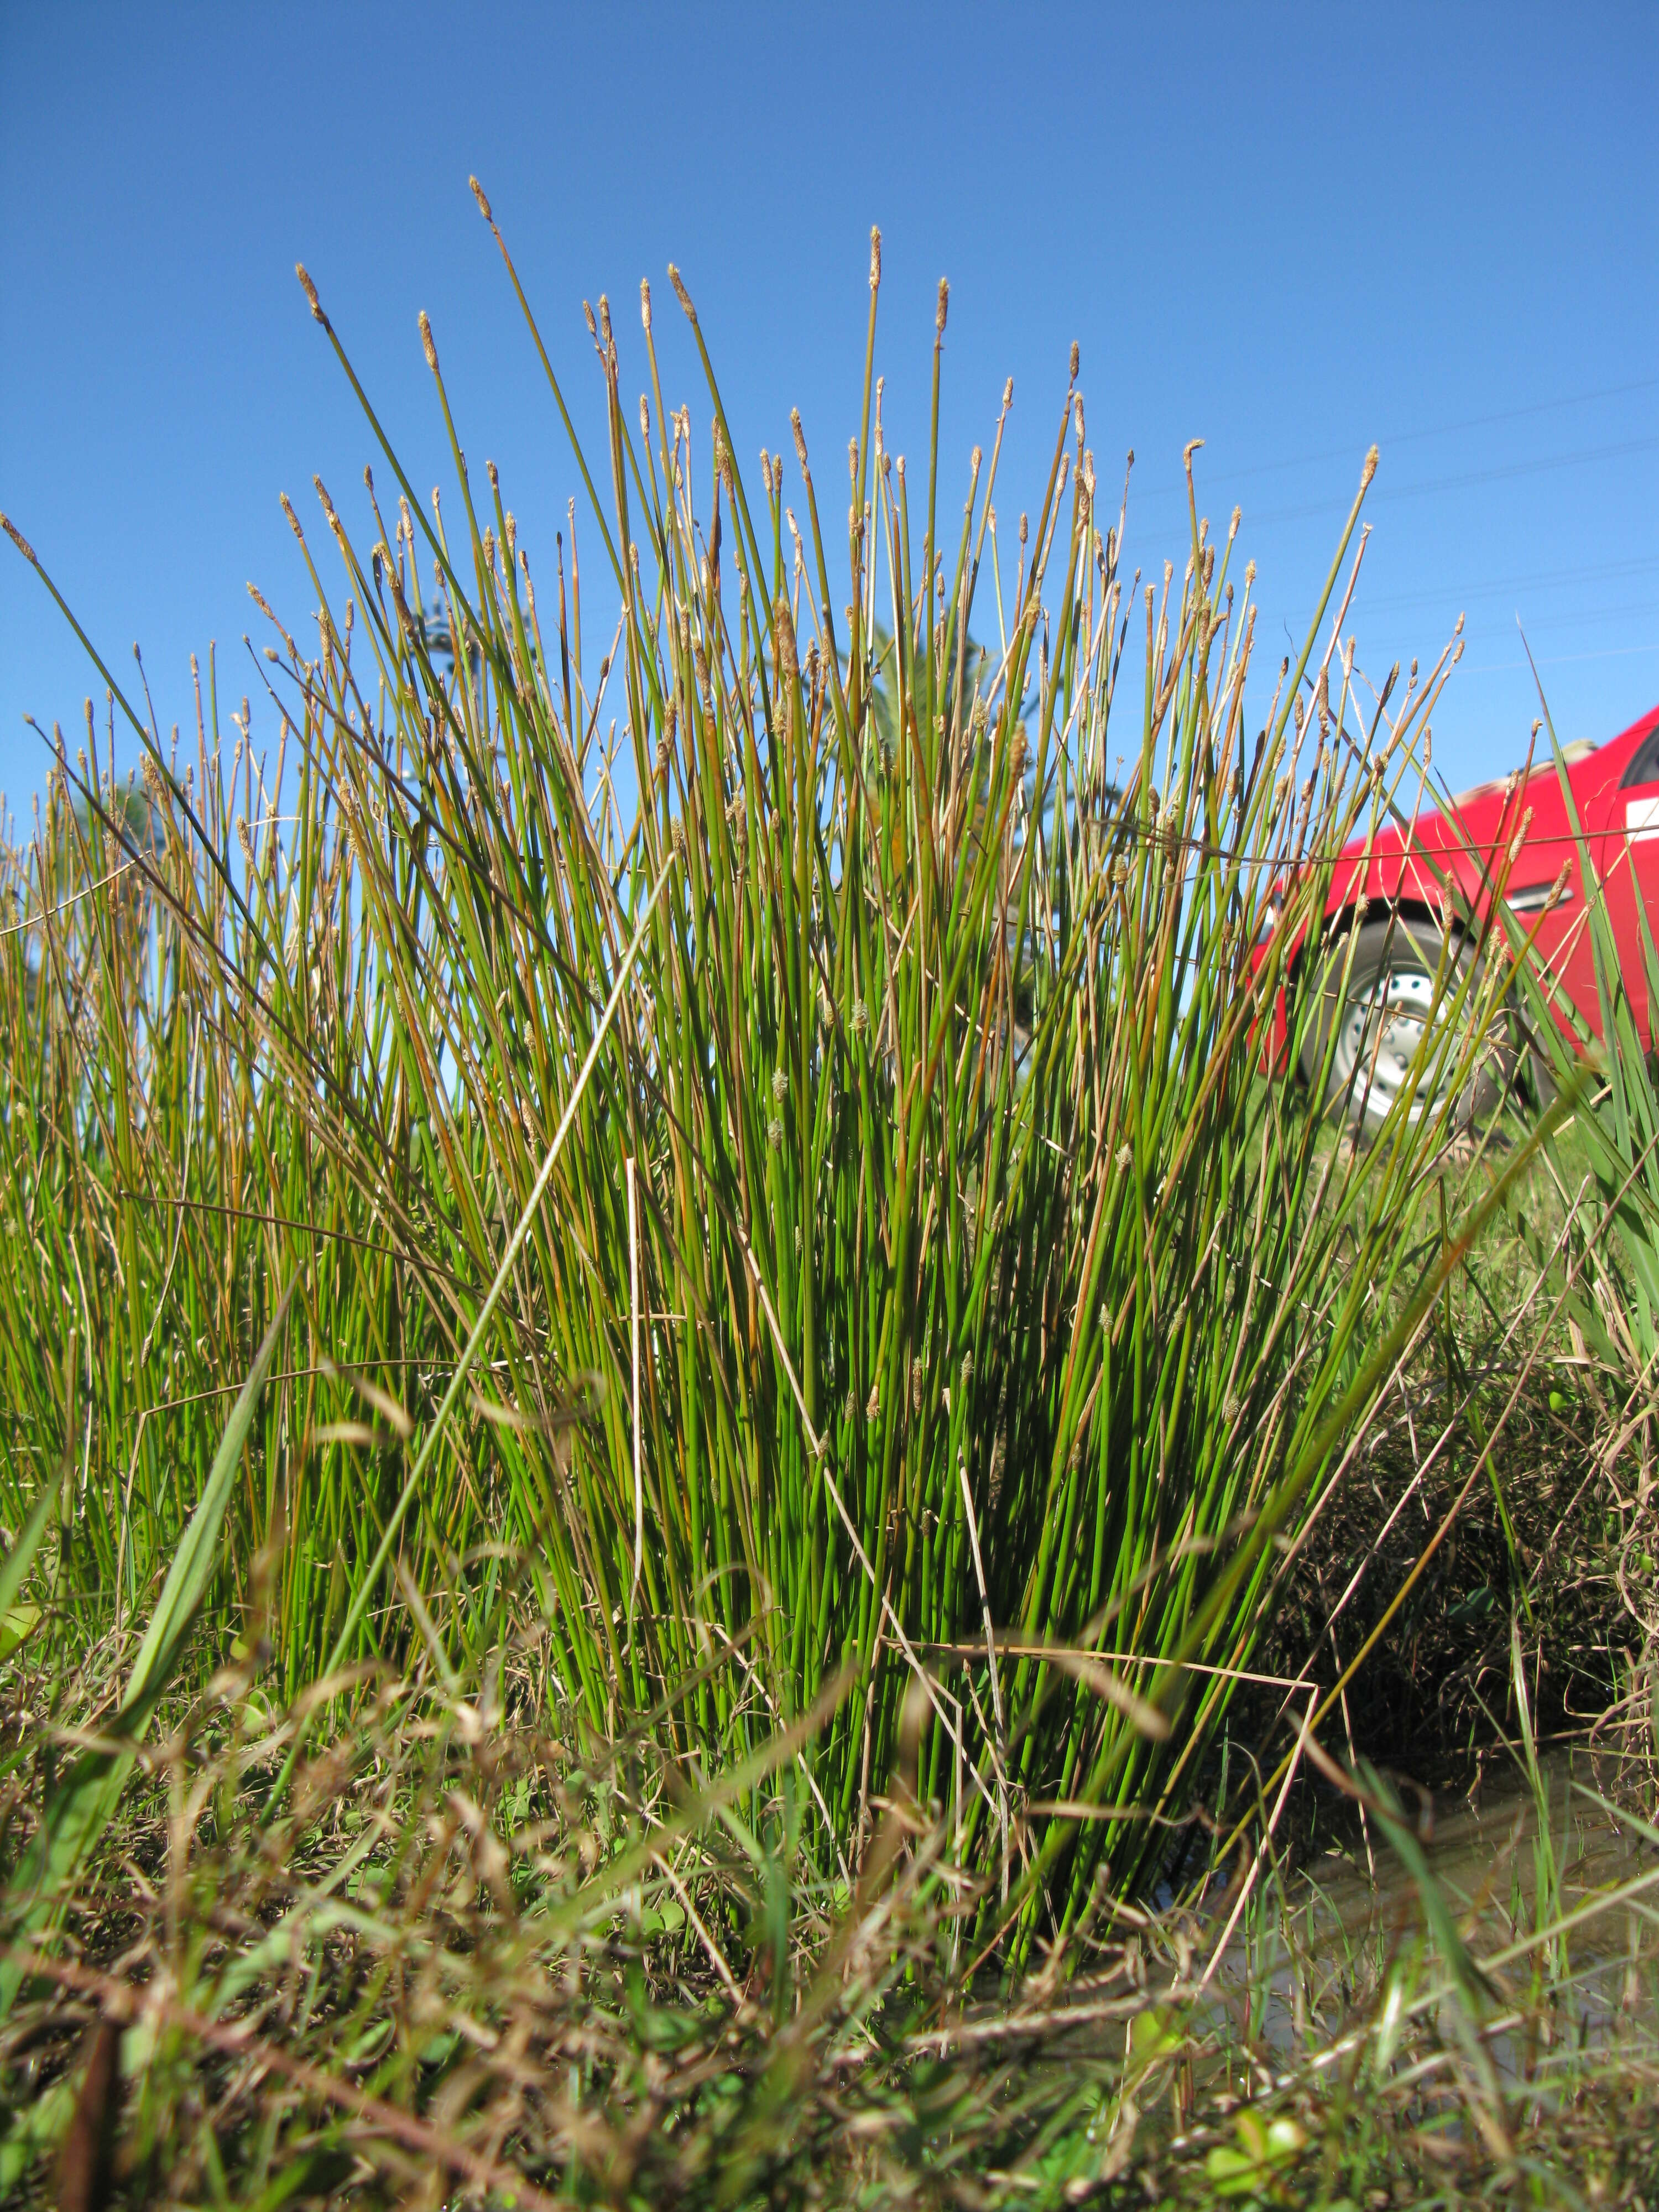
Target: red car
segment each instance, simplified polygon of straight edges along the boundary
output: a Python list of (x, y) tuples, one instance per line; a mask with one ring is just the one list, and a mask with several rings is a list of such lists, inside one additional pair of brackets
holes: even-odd
[[(1325, 947), (1346, 953), (1348, 933), (1357, 932), (1346, 994), (1334, 979), (1318, 1016), (1305, 1024), (1303, 1073), (1315, 1081), (1328, 1060), (1325, 1091), (1331, 1104), (1358, 1124), (1380, 1122), (1407, 1077), (1436, 996), (1436, 975), (1449, 939), (1460, 933), (1454, 884), (1478, 915), (1487, 912), (1511, 842), (1523, 839), (1508, 876), (1508, 905), (1528, 930), (1547, 975), (1596, 1035), (1601, 1025), (1578, 849), (1553, 757), (1523, 779), (1491, 782), (1459, 795), (1451, 812), (1424, 812), (1408, 830), (1391, 821), (1348, 845), (1334, 871), (1326, 908)], [(1659, 940), (1659, 708), (1652, 708), (1609, 743), (1567, 748), (1568, 776), (1590, 863), (1602, 888), (1625, 988), (1643, 1041), (1652, 1046), (1658, 1009), (1650, 1006), (1640, 909)], [(1565, 870), (1566, 881), (1553, 902), (1549, 895)]]

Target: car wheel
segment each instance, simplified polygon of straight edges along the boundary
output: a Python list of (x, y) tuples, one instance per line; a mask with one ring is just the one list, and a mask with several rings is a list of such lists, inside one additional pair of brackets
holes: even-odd
[[(1301, 1049), (1301, 1068), (1310, 1086), (1322, 1085), (1326, 1107), (1363, 1134), (1375, 1133), (1416, 1078), (1409, 1116), (1415, 1121), (1449, 1103), (1456, 1122), (1466, 1127), (1496, 1111), (1513, 1079), (1515, 1058), (1506, 1018), (1492, 1024), (1474, 1073), (1458, 1068), (1459, 1044), (1444, 1037), (1449, 1012), (1472, 956), (1437, 925), (1397, 915), (1365, 922), (1328, 940), (1320, 957), (1320, 989), (1307, 1021)], [(1420, 1058), (1426, 1040), (1437, 1059), (1425, 1067)], [(1454, 1084), (1458, 1096), (1446, 1098)]]

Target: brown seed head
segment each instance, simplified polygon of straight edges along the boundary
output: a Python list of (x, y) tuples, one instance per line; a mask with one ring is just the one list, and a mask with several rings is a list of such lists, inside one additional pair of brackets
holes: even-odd
[(1002, 403), (1002, 407), (1005, 413), (1012, 409), (1014, 390), (1014, 380), (1011, 374), (1006, 380)]
[(296, 263), (295, 272), (307, 297), (313, 319), (327, 328), (327, 319), (322, 308), (315, 286), (303, 264)]
[(1368, 488), (1375, 475), (1379, 458), (1378, 447), (1374, 443), (1369, 450), (1363, 465), (1360, 487), (1362, 491)]
[(303, 532), (288, 495), (285, 491), (279, 495), (282, 508), (296, 538), (303, 544)]
[(313, 484), (324, 512), (325, 520), (333, 534), (343, 544), (343, 533), (332, 502), (319, 476), (313, 474)]
[(425, 310), (421, 310), (418, 318), (418, 325), (427, 364), (434, 375), (438, 374), (438, 362), (428, 317)]
[(781, 683), (792, 688), (799, 672), (799, 665), (795, 633), (789, 602), (786, 594), (781, 592), (775, 604), (774, 613), (776, 662)]
[(599, 305), (599, 315), (602, 335), (605, 345), (608, 350), (612, 345), (612, 336), (611, 317), (607, 295), (602, 292)]
[(598, 342), (598, 329), (592, 308), (585, 299), (582, 304), (585, 320), (591, 338), (597, 345)]
[(878, 289), (881, 280), (881, 235), (878, 227), (872, 226), (871, 234), (869, 285), (873, 294)]
[(0, 513), (0, 526), (26, 559), (33, 565), (38, 566), (37, 557), (29, 544), (7, 516)]
[(493, 216), (490, 204), (481, 184), (474, 174), (469, 178), (470, 187), (485, 220), (493, 222)]
[(799, 411), (792, 408), (790, 418), (795, 447), (804, 476), (808, 473), (808, 456)]
[(945, 330), (948, 313), (949, 288), (947, 280), (941, 276), (939, 285), (936, 314), (936, 335), (941, 338)]
[(677, 297), (684, 313), (695, 328), (697, 320), (695, 308), (676, 265), (672, 263), (668, 264), (668, 273)]
[(644, 331), (648, 334), (652, 328), (651, 294), (648, 280), (642, 278), (640, 285), (641, 324)]
[(1074, 382), (1079, 374), (1080, 364), (1080, 349), (1078, 342), (1073, 340), (1070, 347), (1069, 365), (1069, 378)]

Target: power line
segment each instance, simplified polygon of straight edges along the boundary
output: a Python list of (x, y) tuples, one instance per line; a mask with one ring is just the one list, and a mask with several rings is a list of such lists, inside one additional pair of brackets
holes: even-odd
[[(1367, 496), (1370, 504), (1470, 488), (1659, 450), (1659, 436), (1589, 448), (1534, 461), (1514, 463), (1483, 470), (1466, 471), (1406, 485), (1373, 489)], [(1249, 518), (1254, 526), (1345, 511), (1352, 504), (1351, 494), (1255, 514)]]
[[(1455, 422), (1392, 434), (1377, 441), (1382, 451), (1389, 452), (1399, 447), (1528, 418), (1541, 414), (1659, 388), (1659, 377), (1648, 377), (1589, 392), (1565, 396)], [(1355, 443), (1342, 447), (1230, 470), (1221, 480), (1228, 483), (1331, 461), (1353, 459), (1358, 448)], [(1185, 477), (1146, 488), (1146, 495), (1156, 496), (1186, 490)]]
[(1529, 633), (1553, 629), (1568, 629), (1601, 621), (1627, 620), (1633, 617), (1651, 617), (1659, 613), (1659, 605), (1650, 598), (1612, 607), (1547, 614), (1528, 618), (1526, 626)]
[(1462, 606), (1484, 598), (1545, 588), (1568, 582), (1591, 583), (1621, 580), (1659, 569), (1659, 556), (1638, 556), (1593, 565), (1581, 565), (1501, 578), (1474, 586), (1419, 586), (1409, 591), (1376, 595), (1363, 594), (1366, 612), (1454, 601)]
[[(1604, 649), (1539, 659), (1535, 665), (1541, 667), (1611, 658), (1659, 653), (1659, 641), (1649, 644)], [(1461, 672), (1466, 674), (1528, 669), (1530, 665), (1526, 659), (1504, 663), (1472, 665)]]

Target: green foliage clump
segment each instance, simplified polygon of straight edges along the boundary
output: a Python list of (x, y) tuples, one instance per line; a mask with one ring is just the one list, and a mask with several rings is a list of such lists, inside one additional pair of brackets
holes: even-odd
[[(843, 550), (823, 526), (803, 425), (792, 422), (801, 531), (783, 455), (765, 453), (751, 501), (690, 295), (672, 271), (714, 410), (708, 449), (665, 404), (647, 289), (636, 419), (606, 302), (590, 322), (607, 404), (603, 498), (577, 447), (601, 552), (606, 651), (586, 653), (575, 532), (537, 585), (494, 471), (468, 472), (426, 321), (421, 332), (457, 470), (450, 505), (420, 501), (388, 447), (396, 506), (365, 476), (367, 526), (355, 534), (319, 481), (328, 573), (290, 508), (319, 605), (312, 653), (271, 615), (269, 749), (206, 684), (192, 764), (109, 683), (143, 746), (143, 829), (99, 749), (54, 778), (35, 860), (13, 852), (0, 1162), (0, 1358), (9, 1425), (0, 1506), (13, 1529), (50, 1487), (58, 1524), (43, 1569), (52, 1634), (118, 1644), (141, 1619), (209, 1481), (226, 1413), (286, 1285), (294, 1304), (227, 1506), (229, 1570), (207, 1603), (219, 1650), (243, 1629), (252, 1557), (270, 1557), (270, 1652), (282, 1693), (428, 1651), (443, 1680), (487, 1645), (522, 1570), (544, 1624), (545, 1711), (572, 1737), (645, 1727), (690, 1772), (728, 1773), (811, 1717), (798, 1752), (805, 1847), (825, 1879), (854, 1880), (915, 1708), (919, 1801), (941, 1808), (976, 1900), (973, 1942), (1012, 1961), (1153, 1879), (1273, 1601), (1278, 1563), (1462, 1246), (1427, 1255), (1406, 1236), (1504, 979), (1485, 963), (1450, 978), (1459, 1006), (1377, 1143), (1337, 1146), (1304, 1091), (1277, 1079), (1279, 994), (1316, 933), (1335, 854), (1394, 803), (1444, 670), (1359, 739), (1352, 644), (1319, 637), (1371, 474), (1369, 463), (1298, 661), (1253, 715), (1254, 573), (1197, 511), (1159, 588), (1121, 574), (1124, 518), (1101, 507), (1073, 351), (1049, 467), (1003, 572), (994, 506), (1001, 435), (969, 461), (960, 530), (939, 528), (940, 288), (925, 482), (885, 446), (875, 375), (878, 250)], [(1132, 631), (1140, 700), (1117, 702)], [(1288, 1066), (1309, 1018), (1293, 996)]]

